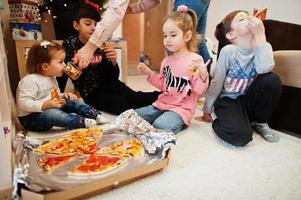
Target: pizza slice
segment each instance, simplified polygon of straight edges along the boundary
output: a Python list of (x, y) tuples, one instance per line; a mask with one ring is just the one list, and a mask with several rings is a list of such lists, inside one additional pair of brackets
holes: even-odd
[(117, 156), (95, 155), (90, 155), (90, 156), (77, 166), (76, 166), (68, 172), (69, 175), (82, 176), (90, 175), (94, 175), (106, 173), (124, 165), (128, 162), (128, 158), (121, 157)]
[(66, 163), (70, 161), (74, 158), (74, 155), (70, 155), (68, 156), (47, 157), (44, 157), (37, 159), (37, 163), (43, 170), (47, 172), (51, 172), (55, 170), (57, 168), (64, 165)]
[(132, 139), (129, 139), (117, 142), (104, 147), (102, 147), (97, 151), (94, 153), (101, 155), (114, 155), (123, 157), (127, 157), (142, 158), (144, 155), (144, 150), (143, 146), (139, 140), (135, 138), (130, 138)]
[(59, 95), (58, 91), (54, 85), (51, 90), (51, 97), (53, 101), (55, 99), (60, 100), (61, 99)]
[(63, 136), (63, 138), (57, 140), (51, 141), (36, 148), (34, 150), (35, 153), (39, 153), (56, 154), (61, 155), (80, 154), (78, 155), (86, 154), (90, 154), (94, 153), (97, 149), (97, 145), (102, 136), (102, 130), (104, 129), (98, 128), (94, 128), (92, 129), (82, 129), (76, 130), (67, 135)]

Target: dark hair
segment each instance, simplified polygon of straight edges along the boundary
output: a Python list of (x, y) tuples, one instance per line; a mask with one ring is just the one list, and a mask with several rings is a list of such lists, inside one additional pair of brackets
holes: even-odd
[(190, 40), (186, 43), (189, 51), (195, 52), (197, 51), (197, 47), (199, 43), (201, 38), (200, 35), (198, 35), (196, 31), (197, 21), (197, 17), (194, 11), (189, 9), (188, 8), (187, 12), (182, 12), (178, 11), (170, 14), (164, 19), (163, 24), (169, 19), (171, 19), (175, 21), (180, 29), (182, 30), (184, 34), (189, 31), (193, 32), (192, 33), (192, 35), (191, 40)]
[(26, 63), (26, 67), (27, 71), (29, 74), (36, 73), (40, 73), (42, 69), (42, 64), (45, 63), (50, 63), (51, 60), (54, 53), (60, 51), (65, 52), (64, 48), (60, 45), (55, 42), (51, 41), (42, 41), (44, 42), (36, 43), (30, 48), (30, 49), (27, 56)]
[(216, 37), (218, 41), (221, 41), (229, 43), (231, 42), (226, 38), (226, 34), (232, 30), (231, 25), (233, 20), (238, 13), (243, 12), (248, 13), (247, 11), (243, 10), (235, 10), (226, 15), (226, 16), (216, 27), (215, 33), (215, 37)]
[(95, 20), (96, 22), (100, 21), (100, 14), (98, 10), (90, 4), (85, 3), (81, 2), (74, 6), (74, 16), (73, 20), (79, 23), (80, 19), (85, 18), (87, 18)]

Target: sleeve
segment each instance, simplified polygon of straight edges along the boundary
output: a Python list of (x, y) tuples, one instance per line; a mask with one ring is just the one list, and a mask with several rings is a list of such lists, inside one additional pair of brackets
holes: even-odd
[(27, 79), (28, 80), (21, 80), (18, 86), (18, 104), (20, 109), (27, 112), (42, 112), (42, 108), (43, 102), (39, 101), (36, 101), (35, 99), (36, 95), (37, 97), (38, 85), (31, 81)]
[(90, 38), (89, 41), (90, 42), (99, 47), (100, 47), (102, 43), (108, 39), (116, 29), (120, 23), (121, 23), (126, 11), (129, 4), (130, 0), (110, 0), (109, 3), (108, 7), (106, 10), (102, 19), (97, 25), (93, 34)]
[(138, 13), (143, 12), (152, 8), (158, 5), (159, 3), (160, 5), (160, 0), (141, 0), (137, 2), (129, 5), (130, 9), (132, 13)]
[(203, 109), (203, 111), (207, 113), (211, 113), (212, 111), (213, 106), (216, 100), (221, 92), (222, 91), (226, 76), (226, 72), (227, 60), (226, 61), (227, 56), (226, 53), (225, 48), (223, 48), (220, 53), (220, 55), (216, 65), (215, 73), (208, 90), (206, 94), (206, 97)]
[(256, 70), (258, 74), (262, 74), (270, 72), (274, 67), (275, 64), (273, 56), (273, 51), (271, 45), (267, 42), (256, 47), (255, 51), (255, 55), (254, 62)]
[(203, 80), (197, 75), (193, 77), (191, 83), (192, 81), (192, 92), (193, 90), (196, 94), (201, 95), (205, 93), (208, 87), (209, 82), (208, 73), (207, 74), (206, 79), (205, 81), (201, 81)]
[(163, 89), (164, 83), (164, 77), (163, 73), (164, 63), (165, 59), (164, 59), (161, 64), (160, 72), (161, 73), (157, 74), (154, 72), (153, 72), (149, 75), (148, 79), (147, 79), (149, 83), (153, 85), (153, 86), (157, 88), (161, 91), (164, 91), (164, 87)]

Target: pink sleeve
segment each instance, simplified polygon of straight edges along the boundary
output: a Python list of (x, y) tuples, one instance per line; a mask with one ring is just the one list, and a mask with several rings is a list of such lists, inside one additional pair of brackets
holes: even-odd
[(91, 37), (90, 36), (89, 42), (90, 42), (99, 47), (103, 44), (102, 43), (108, 39), (116, 29), (118, 26), (122, 21), (130, 1), (131, 0), (110, 0), (109, 3), (108, 7), (105, 12), (103, 16), (101, 21), (97, 23), (97, 25), (95, 31)]
[(154, 73), (156, 72), (152, 72), (148, 77), (148, 79), (147, 79), (149, 83), (153, 85), (153, 86), (157, 88), (161, 91), (163, 91), (163, 88), (164, 78), (161, 73), (159, 74)]
[(136, 3), (130, 4), (129, 6), (132, 13), (136, 13), (143, 12), (152, 8), (158, 5), (159, 3), (160, 5), (161, 0), (140, 0)]
[(207, 90), (209, 82), (208, 73), (205, 81), (201, 81), (203, 80), (198, 76), (195, 76), (192, 80), (191, 82), (192, 86), (192, 90), (199, 95), (200, 95), (204, 94)]

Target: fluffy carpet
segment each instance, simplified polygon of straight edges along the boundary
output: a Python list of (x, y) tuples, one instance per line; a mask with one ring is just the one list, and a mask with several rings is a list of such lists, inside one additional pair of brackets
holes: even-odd
[[(176, 147), (172, 150), (171, 159), (168, 167), (161, 172), (121, 187), (93, 197), (88, 200), (96, 200), (100, 199), (111, 200), (211, 200), (264, 200), (268, 199), (279, 200), (301, 200), (301, 139), (283, 133), (279, 133), (281, 137), (280, 142), (271, 144), (262, 139), (258, 134), (254, 133), (252, 142), (243, 148), (233, 147), (217, 138), (211, 129), (211, 124), (192, 120), (191, 126), (178, 135)], [(128, 85), (136, 90), (151, 91), (155, 88), (146, 83), (146, 76), (129, 76)], [(105, 114), (109, 119), (113, 120), (114, 116)], [(38, 137), (35, 133), (33, 136)], [(41, 137), (45, 138), (45, 134)]]
[(252, 142), (245, 147), (241, 148), (234, 147), (220, 140), (212, 131), (211, 124), (200, 122), (193, 120), (191, 126), (178, 135), (177, 145), (172, 151), (171, 159), (168, 167), (161, 172), (121, 187), (91, 198), (90, 200), (104, 199), (108, 200), (127, 199), (135, 200), (148, 199), (152, 200), (157, 199), (170, 200), (181, 199), (185, 200), (210, 199), (249, 199), (266, 200), (264, 199), (286, 200), (301, 199), (301, 192), (300, 188), (301, 180), (301, 139), (296, 138), (282, 133), (280, 142), (271, 144), (263, 140), (258, 134), (254, 133)]

